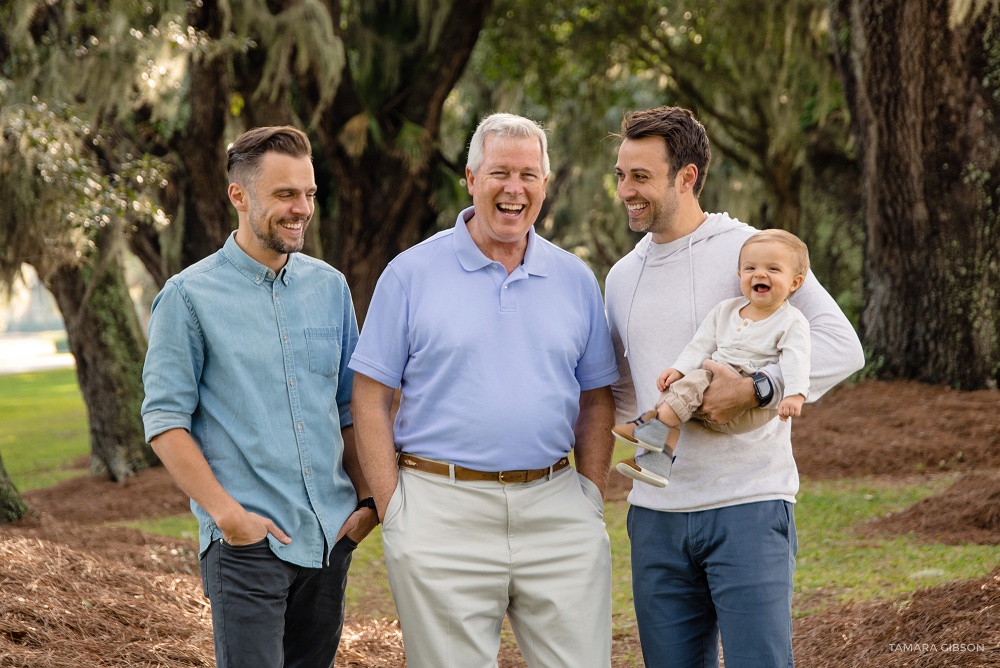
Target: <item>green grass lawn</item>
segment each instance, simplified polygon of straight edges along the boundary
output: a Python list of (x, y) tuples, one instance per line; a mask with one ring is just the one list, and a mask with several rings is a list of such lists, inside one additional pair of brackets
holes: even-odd
[[(1000, 562), (1000, 546), (923, 544), (908, 536), (862, 537), (855, 527), (877, 516), (904, 508), (951, 485), (953, 476), (928, 476), (911, 481), (852, 479), (836, 481), (803, 481), (795, 514), (799, 540), (796, 580), (795, 614), (807, 615), (847, 601), (861, 601), (903, 596), (917, 588), (945, 583), (951, 580), (982, 577)], [(0, 455), (20, 491), (46, 486), (82, 472), (71, 467), (89, 448), (86, 413), (72, 369), (0, 377)], [(378, 528), (355, 552), (347, 604), (349, 613), (377, 618), (394, 616)], [(605, 518), (612, 545), (614, 630), (627, 632), (635, 625), (632, 605), (629, 544), (626, 531), (627, 502), (613, 501), (606, 505)], [(197, 526), (190, 513), (170, 518), (124, 523), (149, 533), (196, 540)], [(630, 448), (617, 448), (613, 461), (632, 455)]]
[(0, 457), (17, 489), (22, 492), (51, 485), (67, 478), (87, 473), (73, 465), (82, 457), (86, 456), (90, 450), (87, 414), (78, 385), (74, 368), (51, 371), (0, 376)]

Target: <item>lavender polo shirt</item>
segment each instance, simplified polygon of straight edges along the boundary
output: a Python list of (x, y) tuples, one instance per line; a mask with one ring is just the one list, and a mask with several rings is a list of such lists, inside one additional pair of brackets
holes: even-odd
[(396, 450), (488, 471), (543, 468), (553, 464), (572, 449), (581, 392), (610, 385), (618, 376), (599, 286), (591, 270), (578, 258), (529, 231), (527, 251), (523, 263), (508, 276), (503, 266), (487, 258), (474, 243), (465, 225), (475, 212), (472, 207), (460, 212), (455, 226), (400, 254), (387, 267), (378, 282), (349, 368), (392, 388), (401, 387), (402, 397), (394, 428)]

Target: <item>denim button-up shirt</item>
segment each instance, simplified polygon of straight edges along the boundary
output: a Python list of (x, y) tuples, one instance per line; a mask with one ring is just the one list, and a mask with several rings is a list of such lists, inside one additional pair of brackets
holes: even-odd
[[(268, 536), (271, 549), (280, 559), (305, 567), (321, 567), (343, 523), (354, 510), (357, 495), (342, 465), (343, 445), (341, 430), (352, 424), (349, 411), (353, 375), (347, 365), (357, 341), (358, 327), (345, 276), (324, 262), (295, 253), (277, 274), (244, 253), (231, 236), (221, 250), (170, 279), (153, 303), (148, 350), (143, 375), (146, 395), (142, 407), (146, 441), (168, 430), (180, 427), (190, 432), (222, 487), (249, 511), (270, 518), (293, 539), (287, 546)], [(192, 509), (199, 521), (200, 553), (223, 535), (209, 515), (192, 500)]]

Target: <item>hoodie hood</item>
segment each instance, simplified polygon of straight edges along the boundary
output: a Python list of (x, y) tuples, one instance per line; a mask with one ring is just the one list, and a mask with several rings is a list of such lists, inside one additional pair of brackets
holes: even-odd
[[(681, 270), (689, 275), (689, 288), (686, 292), (686, 297), (690, 311), (690, 319), (685, 336), (692, 337), (702, 319), (715, 304), (703, 304), (700, 309), (697, 298), (701, 282), (697, 274), (695, 256), (702, 243), (715, 237), (734, 231), (741, 231), (739, 243), (756, 230), (744, 223), (730, 217), (727, 212), (708, 214), (705, 221), (690, 234), (665, 244), (653, 243), (652, 233), (648, 233), (635, 245), (635, 254), (638, 259), (639, 268), (632, 287), (632, 296), (629, 300), (629, 312), (625, 320), (625, 351), (623, 355), (628, 356), (628, 330), (634, 296), (644, 272), (682, 262), (687, 266)], [(736, 276), (736, 263), (732, 263), (732, 276)], [(713, 261), (717, 259), (710, 255), (702, 261)]]

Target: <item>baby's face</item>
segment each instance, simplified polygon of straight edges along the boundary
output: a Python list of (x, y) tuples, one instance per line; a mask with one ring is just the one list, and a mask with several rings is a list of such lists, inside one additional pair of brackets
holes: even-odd
[(780, 306), (803, 281), (805, 277), (798, 272), (793, 252), (785, 244), (775, 241), (763, 241), (746, 245), (741, 251), (739, 268), (740, 286), (742, 294), (756, 306), (765, 310), (773, 310)]

